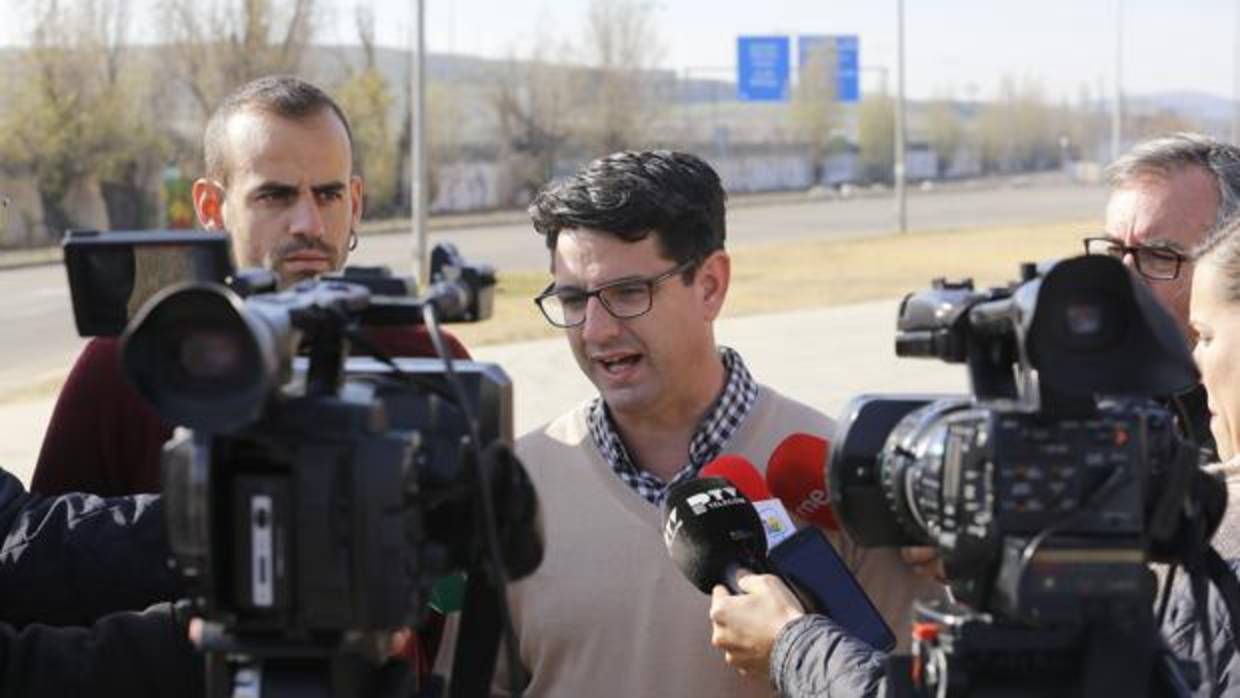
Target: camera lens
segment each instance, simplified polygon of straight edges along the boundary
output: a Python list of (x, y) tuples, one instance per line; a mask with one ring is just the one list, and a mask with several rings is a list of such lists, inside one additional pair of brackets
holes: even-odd
[(157, 409), (175, 422), (196, 428), (225, 429), (245, 423), (257, 416), (263, 402), (273, 388), (275, 358), (267, 355), (263, 347), (272, 345), (262, 333), (262, 323), (249, 318), (244, 304), (233, 293), (222, 286), (200, 284), (172, 288), (156, 296), (144, 310), (137, 324), (125, 337), (124, 359), (127, 374), (142, 393)]
[(243, 351), (238, 344), (236, 337), (225, 332), (215, 331), (192, 331), (183, 336), (180, 342), (180, 357), (179, 364), (189, 377), (205, 379), (224, 378), (231, 376), (241, 369), (244, 359)]

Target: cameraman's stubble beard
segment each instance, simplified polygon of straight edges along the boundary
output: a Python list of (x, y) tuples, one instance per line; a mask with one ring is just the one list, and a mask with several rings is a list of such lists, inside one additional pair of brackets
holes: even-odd
[[(322, 238), (311, 238), (299, 235), (287, 240), (269, 253), (264, 261), (264, 265), (276, 274), (281, 290), (304, 280), (314, 278), (322, 274), (339, 271), (347, 261), (348, 254), (347, 243), (335, 249)], [(289, 269), (288, 257), (306, 253), (319, 254), (326, 258), (325, 268), (315, 268)], [(354, 233), (351, 227), (349, 234), (345, 239), (350, 240)]]

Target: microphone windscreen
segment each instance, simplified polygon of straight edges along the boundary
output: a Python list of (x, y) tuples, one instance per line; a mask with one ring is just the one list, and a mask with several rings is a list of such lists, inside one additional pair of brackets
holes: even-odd
[(664, 539), (670, 555), (687, 579), (703, 592), (709, 594), (716, 584), (726, 584), (739, 567), (761, 572), (765, 570), (766, 540), (763, 525), (750, 501), (733, 485), (723, 478), (705, 477), (678, 483), (669, 489), (663, 505)]
[(830, 504), (826, 475), (826, 469), (830, 446), (829, 441), (823, 438), (803, 433), (794, 433), (783, 440), (773, 451), (768, 463), (766, 474), (767, 483), (774, 496), (780, 499), (791, 513), (807, 521), (831, 530), (838, 530), (839, 526)]
[(771, 493), (761, 474), (751, 462), (743, 456), (731, 454), (725, 454), (716, 458), (701, 469), (700, 477), (719, 477), (727, 480), (751, 501), (755, 502), (772, 498)]

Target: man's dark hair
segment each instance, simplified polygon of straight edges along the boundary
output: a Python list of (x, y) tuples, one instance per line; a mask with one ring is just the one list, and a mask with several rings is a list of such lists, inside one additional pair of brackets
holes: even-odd
[(318, 87), (298, 77), (287, 75), (272, 75), (255, 79), (228, 95), (215, 110), (208, 121), (204, 134), (204, 155), (206, 176), (226, 185), (230, 168), (226, 134), (228, 121), (234, 114), (247, 110), (254, 110), (293, 120), (306, 119), (329, 109), (344, 126), (351, 151), (354, 144), (348, 119), (335, 101)]
[[(543, 188), (528, 209), (535, 229), (545, 236), (547, 248), (554, 251), (559, 233), (564, 229), (586, 228), (614, 235), (627, 242), (636, 242), (655, 234), (664, 255), (679, 263), (704, 260), (711, 252), (725, 248), (725, 193), (718, 175), (705, 161), (691, 154), (660, 150), (643, 152), (623, 151), (594, 160), (568, 179), (552, 183)], [(692, 279), (692, 269), (686, 273), (685, 279)]]

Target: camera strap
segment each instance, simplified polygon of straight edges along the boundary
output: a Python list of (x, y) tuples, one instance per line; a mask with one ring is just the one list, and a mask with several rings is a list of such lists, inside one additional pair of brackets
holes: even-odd
[[(449, 688), (449, 698), (473, 698), (489, 696), (500, 644), (500, 610), (498, 606), (498, 597), (486, 574), (479, 570), (475, 570), (468, 574), (460, 625), (460, 633), (453, 659), (452, 678)], [(514, 670), (509, 668), (510, 676)]]

